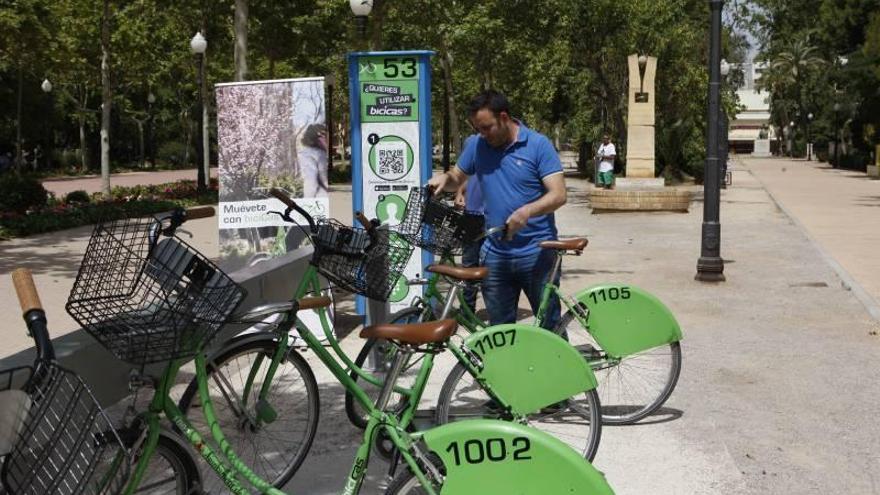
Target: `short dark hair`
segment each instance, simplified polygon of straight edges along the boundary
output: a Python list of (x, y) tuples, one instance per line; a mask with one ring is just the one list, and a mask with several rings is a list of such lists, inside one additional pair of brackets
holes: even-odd
[(319, 140), (320, 134), (326, 132), (326, 125), (318, 123), (316, 124), (312, 124), (307, 127), (303, 135), (302, 141), (304, 145), (317, 148), (322, 146)]
[(496, 116), (503, 112), (510, 114), (510, 107), (509, 102), (503, 94), (493, 89), (487, 89), (474, 96), (468, 105), (468, 116), (472, 117), (478, 112), (483, 109), (489, 109)]

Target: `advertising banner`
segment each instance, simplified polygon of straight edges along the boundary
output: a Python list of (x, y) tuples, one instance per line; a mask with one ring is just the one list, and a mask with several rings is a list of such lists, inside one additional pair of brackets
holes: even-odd
[[(299, 247), (307, 241), (303, 232), (269, 211), (284, 211), (285, 205), (266, 193), (274, 186), (285, 191), (313, 216), (329, 216), (328, 181), (328, 149), (323, 78), (296, 79), (218, 84), (215, 89), (218, 121), (219, 199), (218, 219), (220, 248), (220, 265), (227, 271), (232, 271), (282, 255)], [(306, 220), (292, 216), (304, 225)]]
[[(350, 92), (352, 109), (352, 136), (353, 208), (393, 228), (401, 222), (410, 188), (424, 185), (431, 174), (430, 57), (434, 52), (422, 51), (405, 52), (384, 52), (354, 53), (349, 55)], [(422, 292), (420, 288), (410, 288), (401, 276), (389, 300), (392, 312), (407, 307), (414, 298)], [(416, 249), (405, 271), (405, 277), (412, 278), (421, 275), (431, 257)], [(363, 302), (358, 300), (358, 309), (362, 312)]]

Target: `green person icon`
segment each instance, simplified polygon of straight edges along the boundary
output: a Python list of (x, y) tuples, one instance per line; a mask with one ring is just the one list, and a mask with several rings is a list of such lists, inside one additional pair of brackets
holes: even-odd
[(406, 201), (400, 196), (393, 194), (379, 196), (379, 201), (376, 207), (376, 216), (383, 224), (394, 225), (399, 225), (402, 221), (406, 205)]
[(406, 282), (406, 276), (404, 275), (399, 276), (389, 297), (389, 302), (399, 302), (403, 300), (408, 295), (409, 291), (409, 286)]

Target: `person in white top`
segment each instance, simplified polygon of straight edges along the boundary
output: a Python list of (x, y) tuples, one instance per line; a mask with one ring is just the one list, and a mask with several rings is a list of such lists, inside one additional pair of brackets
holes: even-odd
[(596, 158), (599, 163), (599, 169), (597, 187), (603, 187), (606, 189), (612, 189), (613, 178), (614, 162), (616, 155), (615, 145), (611, 142), (609, 133), (603, 134), (603, 143), (598, 149)]

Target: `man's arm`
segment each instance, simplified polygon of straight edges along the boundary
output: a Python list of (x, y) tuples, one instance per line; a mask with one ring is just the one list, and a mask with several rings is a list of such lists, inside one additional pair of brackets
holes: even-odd
[(563, 173), (559, 172), (545, 177), (542, 181), (546, 189), (546, 193), (535, 201), (522, 206), (512, 213), (506, 222), (508, 227), (507, 240), (512, 239), (515, 233), (524, 227), (530, 217), (551, 213), (565, 204), (567, 200), (567, 195)]
[(457, 190), (455, 195), (454, 204), (457, 208), (464, 209), (466, 206), (466, 198), (467, 184), (469, 179), (467, 177), (460, 185)]
[(428, 186), (432, 187), (435, 191), (455, 191), (463, 184), (467, 181), (467, 175), (456, 165), (447, 172), (433, 177), (428, 182)]

